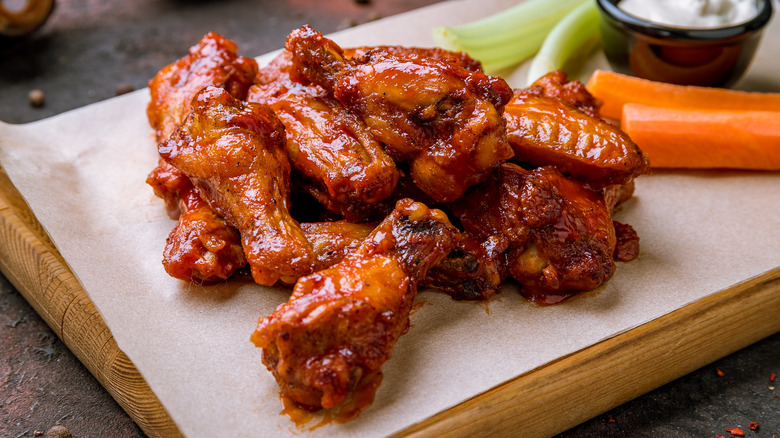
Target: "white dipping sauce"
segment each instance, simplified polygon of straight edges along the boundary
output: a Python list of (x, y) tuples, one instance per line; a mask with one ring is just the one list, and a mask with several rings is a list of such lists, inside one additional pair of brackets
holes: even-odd
[(686, 28), (720, 28), (739, 24), (750, 20), (758, 14), (758, 0), (621, 0), (618, 4), (619, 8), (629, 14), (645, 20), (660, 24)]

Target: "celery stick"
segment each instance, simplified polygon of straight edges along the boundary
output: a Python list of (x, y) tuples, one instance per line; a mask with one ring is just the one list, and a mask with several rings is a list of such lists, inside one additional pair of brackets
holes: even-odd
[(532, 61), (528, 75), (529, 84), (550, 71), (562, 69), (565, 63), (579, 50), (583, 49), (588, 43), (599, 35), (599, 16), (595, 0), (590, 0), (573, 10), (556, 25), (549, 33), (539, 51)]
[(445, 49), (455, 51), (463, 51), (483, 63), (484, 70), (490, 72), (519, 63), (529, 58), (539, 50), (546, 36), (555, 26), (562, 19), (572, 10), (590, 0), (529, 0), (499, 13), (473, 22), (452, 26), (438, 26), (433, 29), (433, 37), (437, 45)]

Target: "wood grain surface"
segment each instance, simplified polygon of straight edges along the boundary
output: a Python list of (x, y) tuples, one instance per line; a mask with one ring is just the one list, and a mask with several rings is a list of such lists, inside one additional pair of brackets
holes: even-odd
[[(780, 267), (760, 276), (714, 294), (657, 319), (529, 372), (400, 432), (396, 436), (516, 436), (520, 430), (525, 437), (542, 437), (554, 435), (649, 391), (659, 386), (780, 330)], [(181, 435), (166, 411), (127, 356), (120, 350), (90, 299), (5, 174), (0, 167), (0, 269), (79, 359), (149, 436), (171, 437)]]

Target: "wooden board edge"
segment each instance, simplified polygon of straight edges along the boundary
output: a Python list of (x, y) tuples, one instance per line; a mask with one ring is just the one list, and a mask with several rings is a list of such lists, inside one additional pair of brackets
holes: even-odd
[(0, 166), (0, 269), (63, 342), (148, 436), (155, 437), (178, 437), (182, 435), (166, 410), (127, 356), (121, 351), (96, 308), (20, 195)]
[(463, 437), (477, 436), (514, 437), (521, 433), (525, 437), (548, 437), (564, 431), (673, 380), (775, 333), (780, 329), (780, 267), (709, 296), (647, 323), (533, 370), (450, 409), (439, 413), (394, 435), (400, 437), (444, 436)]

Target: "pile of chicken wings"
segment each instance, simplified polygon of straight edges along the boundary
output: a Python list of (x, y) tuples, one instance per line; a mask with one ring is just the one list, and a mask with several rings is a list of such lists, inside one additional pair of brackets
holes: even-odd
[(642, 151), (618, 128), (599, 119), (599, 104), (578, 81), (570, 81), (562, 72), (552, 72), (526, 89), (511, 89), (503, 79), (482, 73), (480, 63), (463, 54), (434, 49), (381, 46), (344, 49), (307, 25), (289, 34), (283, 51), (266, 67), (238, 54), (235, 43), (210, 32), (181, 59), (161, 69), (149, 83), (151, 100), (146, 111), (158, 145), (159, 163), (146, 179), (178, 222), (165, 243), (163, 266), (172, 277), (198, 283), (220, 281), (248, 269), (256, 283), (294, 285), (290, 300), (260, 319), (251, 339), (263, 352), (263, 362), (276, 379), (288, 414), (295, 419), (326, 408), (338, 422), (352, 419), (371, 404), (395, 342), (409, 327), (409, 317), (418, 287), (438, 288), (459, 300), (488, 300), (507, 279), (517, 282), (523, 295), (543, 303), (554, 303), (580, 291), (595, 289), (615, 273), (615, 261), (630, 261), (638, 255), (638, 238), (631, 226), (612, 221), (614, 207), (632, 196), (634, 177), (646, 173), (649, 165)]

